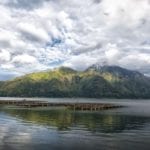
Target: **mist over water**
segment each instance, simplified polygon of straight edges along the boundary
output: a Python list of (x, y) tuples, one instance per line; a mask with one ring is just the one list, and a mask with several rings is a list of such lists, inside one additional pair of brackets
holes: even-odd
[(75, 101), (77, 102), (82, 101), (103, 102), (114, 103), (120, 104), (126, 106), (123, 108), (94, 112), (89, 111), (83, 112), (75, 112), (64, 109), (32, 109), (6, 108), (0, 107), (0, 150), (6, 150), (4, 149), (15, 150), (26, 149), (30, 150), (34, 149), (41, 150), (73, 150), (77, 149), (98, 150), (111, 150), (109, 149), (118, 150), (149, 150), (150, 148), (150, 100), (110, 100), (102, 99), (104, 100), (90, 99), (47, 99), (45, 100), (52, 101), (62, 102), (67, 101)]

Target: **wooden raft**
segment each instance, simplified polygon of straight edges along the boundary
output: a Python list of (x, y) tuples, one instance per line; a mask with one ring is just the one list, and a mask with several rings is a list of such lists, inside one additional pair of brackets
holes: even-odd
[(43, 107), (65, 107), (69, 109), (74, 110), (74, 111), (77, 110), (86, 111), (84, 110), (96, 111), (110, 109), (123, 107), (121, 105), (117, 105), (105, 103), (79, 103), (81, 102), (76, 103), (70, 102), (71, 103), (67, 102), (55, 102), (39, 101), (22, 100), (17, 101), (19, 100), (0, 100), (0, 105), (12, 105), (21, 107), (26, 108)]

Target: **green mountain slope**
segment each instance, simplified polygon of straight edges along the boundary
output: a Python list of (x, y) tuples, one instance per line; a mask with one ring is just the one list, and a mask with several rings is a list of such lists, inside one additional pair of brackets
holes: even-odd
[(150, 98), (150, 78), (145, 76), (137, 71), (133, 71), (129, 70), (116, 66), (105, 66), (93, 65), (84, 71), (80, 72), (66, 67), (62, 67), (49, 71), (35, 73), (24, 75), (26, 76), (19, 77), (13, 80), (2, 82), (0, 82), (0, 96), (6, 96), (27, 97), (83, 97), (104, 98), (102, 97), (109, 98)]

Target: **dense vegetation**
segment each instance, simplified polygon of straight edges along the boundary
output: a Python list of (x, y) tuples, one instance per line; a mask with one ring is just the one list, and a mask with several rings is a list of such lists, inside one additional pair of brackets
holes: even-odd
[(34, 73), (19, 77), (9, 81), (0, 82), (0, 96), (6, 96), (27, 97), (86, 97), (99, 98), (103, 97), (108, 98), (150, 98), (150, 78), (145, 76), (137, 71), (133, 71), (129, 70), (116, 66), (103, 66), (93, 65), (84, 71), (80, 72), (74, 70), (70, 68), (64, 67), (59, 68), (49, 71)]

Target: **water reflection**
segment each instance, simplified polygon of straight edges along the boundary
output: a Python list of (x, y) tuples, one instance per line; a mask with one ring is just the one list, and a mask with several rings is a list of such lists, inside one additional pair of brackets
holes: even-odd
[(143, 128), (144, 124), (150, 122), (150, 117), (126, 115), (120, 115), (112, 113), (94, 112), (75, 112), (67, 110), (62, 109), (52, 110), (41, 110), (15, 109), (7, 109), (3, 110), (0, 111), (2, 111), (6, 114), (13, 117), (20, 119), (24, 121), (32, 124), (45, 126), (47, 128), (55, 128), (60, 131), (66, 131), (76, 129), (81, 130), (85, 130), (89, 131), (93, 133), (95, 132), (104, 133), (117, 133), (122, 132), (125, 130), (137, 130)]
[(41, 150), (80, 150), (84, 149), (89, 150), (128, 150), (149, 150), (150, 146), (149, 140), (150, 138), (150, 120), (149, 107), (144, 107), (144, 112), (139, 109), (135, 109), (136, 106), (128, 108), (111, 110), (107, 111), (93, 112), (75, 112), (62, 109), (43, 110), (39, 109), (10, 109), (0, 108), (0, 150), (7, 150), (5, 149), (14, 150), (34, 150), (32, 149)]

